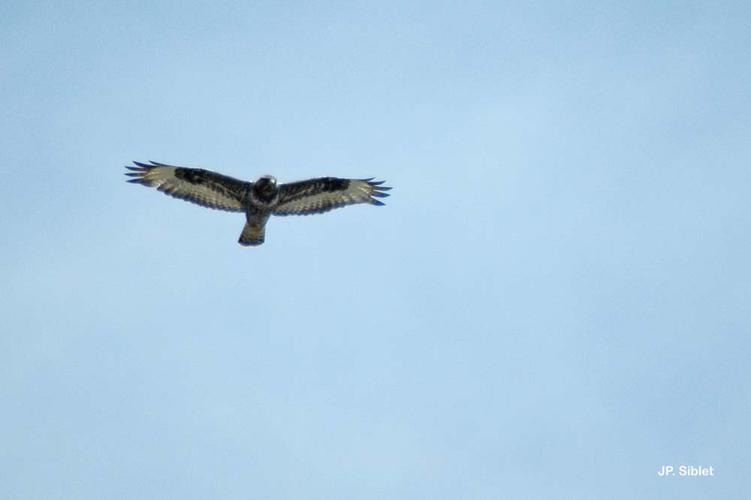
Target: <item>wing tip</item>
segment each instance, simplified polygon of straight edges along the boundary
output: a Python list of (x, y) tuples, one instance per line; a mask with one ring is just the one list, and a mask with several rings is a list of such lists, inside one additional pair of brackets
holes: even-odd
[(138, 167), (127, 166), (124, 168), (128, 168), (132, 170), (148, 170), (153, 169), (158, 167), (177, 168), (177, 167), (159, 162), (151, 160), (147, 163), (142, 162), (133, 160), (132, 163)]
[(177, 168), (172, 166), (153, 161), (146, 163), (135, 160), (131, 162), (136, 166), (126, 165), (123, 167), (128, 170), (124, 175), (135, 178), (128, 181), (129, 182), (139, 183), (143, 185), (151, 187), (157, 184), (153, 174), (156, 168)]
[(361, 179), (362, 181), (367, 182), (367, 184), (375, 189), (382, 190), (389, 190), (393, 188), (389, 186), (383, 186), (383, 184), (387, 181), (383, 180), (377, 181), (373, 181), (374, 178), (371, 178), (367, 179)]
[(145, 179), (145, 175), (147, 174), (150, 167), (142, 163), (135, 161), (132, 162), (137, 166), (125, 165), (124, 168), (128, 170), (123, 174), (128, 177), (133, 177), (125, 180), (130, 183), (135, 183), (144, 185), (148, 185)]
[(370, 197), (368, 201), (371, 204), (377, 206), (382, 206), (386, 204), (376, 199), (377, 198), (385, 198), (391, 195), (385, 191), (392, 190), (392, 187), (382, 185), (387, 181), (383, 180), (374, 181), (375, 177), (371, 177), (369, 178), (357, 179), (368, 184)]
[(368, 180), (367, 182), (372, 190), (370, 194), (371, 196), (371, 203), (375, 205), (380, 206), (385, 204), (375, 199), (377, 198), (385, 198), (391, 195), (386, 191), (390, 191), (393, 187), (381, 185), (386, 181), (376, 181)]

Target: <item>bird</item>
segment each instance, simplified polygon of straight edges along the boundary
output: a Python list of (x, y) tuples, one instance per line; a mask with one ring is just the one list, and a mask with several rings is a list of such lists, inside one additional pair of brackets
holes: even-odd
[(287, 183), (278, 183), (276, 178), (270, 175), (263, 175), (254, 182), (245, 181), (201, 168), (188, 168), (151, 161), (147, 163), (133, 161), (134, 166), (126, 165), (128, 182), (156, 188), (168, 195), (209, 208), (233, 212), (245, 212), (246, 222), (237, 243), (246, 246), (258, 246), (265, 242), (265, 228), (270, 216), (308, 215), (322, 213), (348, 205), (358, 204), (385, 205), (377, 198), (386, 198), (392, 188), (381, 185), (386, 181), (373, 181), (374, 178), (354, 179), (331, 177), (322, 177)]

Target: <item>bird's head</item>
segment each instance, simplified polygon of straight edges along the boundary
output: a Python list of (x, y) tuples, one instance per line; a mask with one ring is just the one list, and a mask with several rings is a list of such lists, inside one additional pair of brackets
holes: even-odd
[(260, 177), (256, 183), (260, 187), (265, 188), (263, 189), (268, 189), (268, 187), (276, 187), (277, 182), (276, 178), (270, 175), (265, 175)]
[(274, 198), (277, 193), (277, 182), (276, 178), (270, 175), (264, 175), (255, 182), (253, 190), (258, 199), (264, 202), (270, 202)]
[(268, 186), (266, 185), (276, 186), (276, 179), (277, 178), (272, 175), (262, 175), (261, 178), (256, 181), (256, 183), (260, 186)]

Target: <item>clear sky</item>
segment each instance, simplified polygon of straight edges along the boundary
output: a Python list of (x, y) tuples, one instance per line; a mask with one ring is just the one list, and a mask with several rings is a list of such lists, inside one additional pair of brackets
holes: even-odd
[[(5, 2), (0, 9), (0, 199), (0, 496), (4, 499), (583, 499), (742, 498), (748, 494), (751, 408), (751, 235), (751, 8), (747, 2), (467, 2)], [(200, 166), (251, 181), (268, 172), (283, 182), (324, 175), (385, 178), (394, 189), (386, 207), (357, 206), (313, 217), (271, 219), (263, 247), (245, 248), (236, 244), (244, 216), (204, 209), (125, 182), (123, 166), (134, 159)], [(657, 477), (660, 466), (713, 466), (714, 478)]]

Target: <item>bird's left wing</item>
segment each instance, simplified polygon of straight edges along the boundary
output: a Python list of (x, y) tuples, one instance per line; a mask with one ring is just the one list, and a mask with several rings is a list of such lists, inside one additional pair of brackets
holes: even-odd
[(384, 205), (377, 199), (390, 195), (384, 191), (390, 191), (390, 187), (381, 186), (384, 181), (375, 182), (371, 179), (345, 179), (330, 177), (324, 177), (280, 185), (279, 204), (273, 213), (280, 216), (293, 215), (307, 215), (326, 212), (330, 210), (352, 204), (365, 203), (376, 205)]
[(135, 166), (125, 167), (132, 171), (125, 174), (133, 178), (128, 181), (155, 188), (171, 196), (188, 201), (210, 208), (235, 212), (244, 211), (242, 202), (244, 194), (251, 184), (234, 178), (203, 169), (180, 167), (153, 162), (149, 164), (134, 162)]

